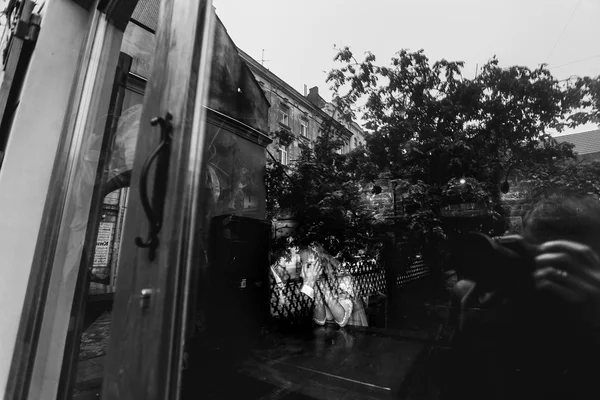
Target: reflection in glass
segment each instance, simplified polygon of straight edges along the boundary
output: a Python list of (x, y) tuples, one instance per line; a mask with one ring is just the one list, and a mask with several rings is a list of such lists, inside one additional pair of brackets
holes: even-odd
[(74, 395), (98, 394), (101, 386), (104, 362), (110, 331), (112, 301), (117, 285), (119, 254), (123, 229), (127, 208), (130, 181), (142, 107), (143, 95), (126, 89), (123, 104), (124, 109), (120, 114), (109, 159), (104, 172), (104, 198), (94, 251), (93, 263), (90, 267), (90, 282), (88, 294), (88, 301), (84, 317), (84, 330), (81, 338)]

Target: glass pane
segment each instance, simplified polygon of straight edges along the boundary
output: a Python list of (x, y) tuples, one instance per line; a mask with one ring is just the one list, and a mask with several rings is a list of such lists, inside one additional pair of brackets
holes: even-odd
[[(104, 173), (105, 196), (101, 206), (96, 242), (93, 246), (94, 256), (93, 265), (81, 267), (90, 269), (90, 280), (79, 352), (73, 398), (98, 398), (101, 388), (110, 330), (113, 297), (118, 285), (117, 281), (120, 249), (124, 222), (127, 212), (131, 172), (144, 96), (145, 78), (125, 71), (127, 78), (113, 88), (114, 103), (109, 115), (116, 116), (114, 138)], [(140, 38), (146, 38), (143, 46), (147, 46), (147, 35), (153, 35), (136, 25), (130, 23), (126, 31), (123, 48), (139, 45)], [(143, 55), (145, 63), (151, 63), (148, 52), (138, 53), (134, 51), (133, 57)], [(132, 57), (132, 63), (141, 61)]]
[[(258, 146), (240, 146), (231, 124), (218, 124), (219, 134), (208, 147), (207, 175), (210, 215), (208, 270), (198, 287), (210, 294), (201, 303), (197, 336), (189, 350), (188, 380), (184, 398), (307, 399), (572, 398), (593, 386), (594, 397), (600, 397), (594, 376), (579, 360), (599, 357), (598, 329), (599, 302), (593, 319), (579, 316), (586, 306), (571, 307), (573, 299), (564, 292), (560, 303), (533, 286), (555, 287), (555, 279), (542, 283), (532, 271), (543, 266), (534, 249), (525, 254), (506, 234), (525, 235), (530, 245), (554, 238), (574, 240), (598, 250), (599, 223), (591, 232), (579, 227), (578, 213), (598, 215), (600, 140), (598, 121), (599, 55), (587, 54), (600, 30), (593, 17), (600, 12), (600, 3), (575, 1), (552, 4), (538, 0), (529, 1), (518, 16), (496, 2), (479, 2), (477, 8), (457, 7), (458, 2), (374, 2), (368, 19), (360, 2), (275, 5), (271, 2), (214, 1), (225, 30), (217, 47), (236, 75), (236, 60), (223, 43), (233, 40), (254, 81), (232, 86), (228, 70), (213, 68), (213, 85), (231, 97), (218, 111), (249, 125), (244, 116), (252, 113), (256, 123), (265, 117), (271, 142), (266, 146), (267, 189), (265, 193), (269, 216), (238, 207), (231, 193), (246, 187), (237, 180), (251, 158), (258, 158)], [(250, 93), (257, 86), (270, 103), (267, 116), (242, 102), (238, 93)], [(265, 270), (269, 277), (268, 319), (262, 319), (263, 299), (256, 289)], [(258, 257), (264, 235), (260, 222), (272, 223), (268, 263)], [(328, 22), (295, 33), (290, 19)], [(480, 242), (463, 242), (473, 230), (488, 237)], [(522, 15), (534, 14), (544, 5), (545, 19), (534, 22)], [(426, 32), (419, 31), (423, 18), (436, 21)], [(588, 268), (597, 275), (600, 257)], [(585, 324), (585, 339), (574, 332)], [(505, 35), (493, 28), (506, 25)], [(575, 145), (576, 155), (563, 144)]]
[(129, 188), (122, 185), (129, 185), (129, 179), (123, 175), (130, 171), (137, 134), (137, 128), (142, 104), (130, 105), (135, 101), (143, 101), (142, 95), (129, 94), (129, 107), (120, 115), (117, 133), (107, 174), (108, 181), (117, 181), (114, 187), (121, 187), (107, 194), (104, 199), (94, 252), (94, 259), (91, 272), (87, 306), (85, 313), (84, 331), (82, 335), (77, 370), (77, 377), (74, 390), (74, 397), (90, 394), (98, 395), (102, 383), (103, 365), (109, 340), (112, 300), (118, 284), (117, 277), (121, 236), (127, 209)]

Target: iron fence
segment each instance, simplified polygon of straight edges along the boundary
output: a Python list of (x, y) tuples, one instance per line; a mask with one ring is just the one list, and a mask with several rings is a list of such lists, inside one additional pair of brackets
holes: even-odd
[[(270, 311), (271, 317), (278, 321), (289, 323), (299, 323), (311, 319), (312, 315), (313, 300), (300, 292), (303, 284), (301, 279), (293, 278), (283, 270), (278, 279), (273, 272), (271, 276), (270, 295)], [(375, 261), (360, 261), (347, 267), (351, 275), (355, 294), (358, 299), (362, 299), (368, 305), (370, 297), (386, 297), (387, 292), (385, 270)], [(417, 259), (404, 273), (397, 276), (396, 283), (397, 287), (405, 287), (429, 275), (429, 268), (422, 259)]]

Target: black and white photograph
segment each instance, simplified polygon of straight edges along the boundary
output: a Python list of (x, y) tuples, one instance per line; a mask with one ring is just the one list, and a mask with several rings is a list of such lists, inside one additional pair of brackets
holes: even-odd
[(600, 393), (600, 0), (305, 0), (0, 0), (0, 393), (8, 400), (599, 400)]

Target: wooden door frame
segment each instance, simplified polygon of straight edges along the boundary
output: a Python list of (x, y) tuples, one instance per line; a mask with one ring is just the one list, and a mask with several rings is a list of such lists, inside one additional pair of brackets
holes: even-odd
[[(137, 249), (132, 241), (135, 236), (146, 237), (147, 226), (141, 210), (139, 192), (133, 187), (124, 234), (124, 246), (119, 269), (119, 288), (115, 297), (115, 306), (104, 385), (103, 398), (145, 398), (150, 399), (177, 398), (180, 390), (182, 358), (186, 332), (186, 317), (189, 306), (191, 270), (200, 250), (196, 242), (204, 225), (200, 191), (205, 131), (205, 100), (207, 96), (213, 43), (214, 13), (211, 0), (162, 0), (157, 35), (157, 52), (145, 102), (140, 129), (149, 134), (141, 135), (137, 145), (132, 180), (139, 183), (142, 164), (159, 142), (149, 119), (173, 113), (173, 132), (167, 191), (176, 194), (165, 200), (163, 227), (159, 237), (161, 244), (156, 261), (149, 263), (146, 249)], [(51, 176), (51, 183), (41, 220), (8, 380), (4, 399), (41, 398), (54, 398), (59, 386), (41, 389), (32, 385), (33, 374), (57, 373), (55, 364), (60, 365), (63, 347), (49, 350), (47, 342), (55, 337), (65, 340), (70, 321), (53, 321), (52, 315), (70, 315), (70, 309), (56, 308), (61, 302), (48, 302), (49, 295), (55, 295), (65, 271), (59, 264), (62, 248), (69, 239), (64, 217), (74, 196), (73, 179), (83, 148), (83, 139), (97, 120), (99, 103), (107, 103), (124, 28), (138, 0), (96, 0), (89, 9), (90, 17), (75, 77)], [(146, 286), (155, 289), (148, 310), (140, 310), (137, 293)], [(54, 337), (46, 337), (44, 328), (49, 328)], [(92, 201), (90, 195), (85, 201), (88, 211)], [(74, 293), (62, 293), (63, 300)]]
[[(107, 101), (107, 87), (111, 88), (123, 34), (122, 29), (115, 29), (102, 11), (98, 9), (101, 0), (93, 0), (93, 7), (89, 8), (89, 22), (85, 32), (76, 75), (73, 79), (73, 84), (69, 104), (65, 111), (65, 118), (54, 164), (48, 193), (41, 220), (39, 233), (36, 244), (20, 322), (9, 373), (8, 382), (4, 395), (4, 399), (22, 399), (31, 395), (33, 373), (43, 374), (49, 364), (38, 362), (41, 333), (45, 323), (51, 327), (52, 321), (47, 315), (53, 304), (48, 304), (48, 294), (55, 290), (51, 288), (52, 280), (59, 279), (63, 269), (58, 266), (55, 257), (60, 253), (57, 249), (67, 228), (62, 224), (64, 215), (73, 195), (71, 186), (67, 183), (78, 166), (77, 162), (82, 149), (83, 138), (90, 132), (99, 115), (98, 105)], [(132, 13), (137, 0), (126, 0), (118, 3), (128, 3)], [(49, 362), (54, 362), (60, 365), (61, 358), (57, 357)], [(68, 314), (71, 309), (53, 310)], [(45, 393), (46, 399), (56, 396)], [(34, 391), (43, 390), (36, 387)]]
[[(185, 342), (187, 315), (190, 304), (191, 273), (199, 261), (202, 250), (198, 244), (203, 226), (204, 214), (200, 187), (202, 181), (205, 129), (205, 108), (209, 82), (215, 18), (211, 0), (162, 0), (157, 35), (157, 44), (152, 73), (148, 82), (139, 130), (145, 135), (138, 135), (128, 209), (119, 263), (118, 289), (115, 295), (113, 317), (102, 394), (102, 399), (177, 399), (180, 391), (183, 348)], [(156, 258), (150, 260), (148, 249), (138, 248), (132, 240), (137, 237), (147, 238), (149, 225), (140, 205), (140, 193), (136, 183), (140, 181), (142, 165), (159, 143), (158, 129), (149, 125), (152, 118), (165, 116), (167, 112), (172, 113), (172, 142), (169, 162), (164, 210)], [(149, 298), (141, 297), (142, 290), (151, 290)], [(149, 176), (150, 183), (154, 177), (153, 171)]]

